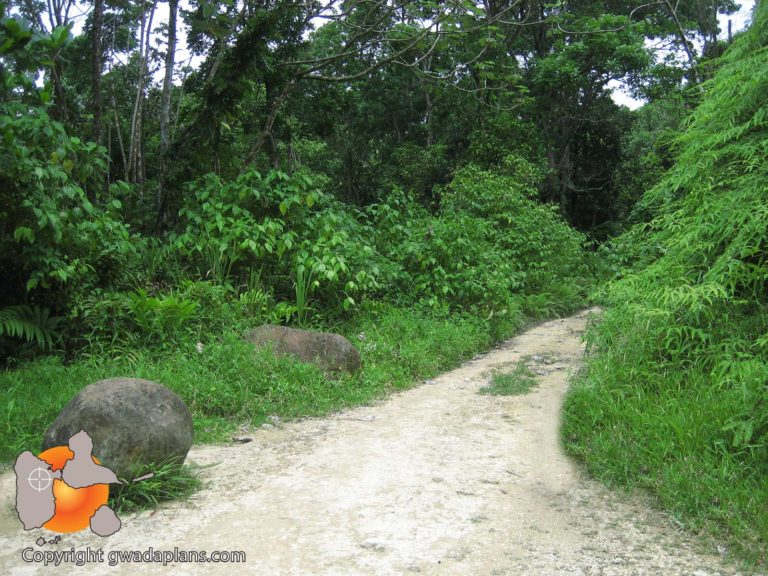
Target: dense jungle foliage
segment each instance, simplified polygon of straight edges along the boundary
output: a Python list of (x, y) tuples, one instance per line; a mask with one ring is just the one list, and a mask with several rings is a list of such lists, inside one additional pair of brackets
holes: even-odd
[[(96, 379), (119, 375), (152, 378), (178, 391), (193, 411), (196, 441), (220, 441), (240, 425), (258, 425), (270, 416), (289, 418), (327, 413), (412, 385), (510, 336), (528, 320), (561, 315), (597, 300), (606, 307), (604, 320), (589, 333), (591, 359), (568, 399), (563, 441), (601, 479), (647, 488), (684, 523), (716, 532), (758, 561), (764, 560), (768, 535), (768, 398), (766, 354), (766, 7), (759, 3), (749, 32), (725, 35), (717, 19), (740, 8), (734, 0), (575, 0), (393, 1), (170, 0), (14, 0), (0, 5), (0, 444), (2, 462), (39, 445), (43, 432), (74, 393)], [(253, 352), (239, 334), (266, 322), (344, 333), (361, 351), (364, 369), (356, 375), (331, 379), (310, 365)], [(644, 105), (632, 111), (611, 97), (617, 81)]]

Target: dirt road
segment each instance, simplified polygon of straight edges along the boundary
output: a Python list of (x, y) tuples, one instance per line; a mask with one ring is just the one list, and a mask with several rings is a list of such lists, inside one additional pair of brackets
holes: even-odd
[[(709, 575), (738, 573), (723, 563), (714, 549), (707, 551), (674, 528), (670, 520), (585, 478), (560, 449), (558, 436), (559, 414), (569, 375), (578, 367), (582, 352), (581, 336), (588, 312), (539, 325), (496, 350), (415, 389), (397, 395), (378, 406), (360, 408), (327, 418), (297, 422), (252, 432), (252, 443), (228, 447), (204, 446), (193, 449), (188, 460), (202, 466), (206, 487), (193, 500), (124, 518), (121, 532), (105, 540), (87, 532), (65, 536), (61, 543), (35, 547), (36, 533), (24, 533), (13, 513), (14, 477), (6, 473), (1, 477), (0, 574), (150, 574), (377, 575), (412, 574), (434, 575), (663, 574)], [(175, 564), (176, 568), (150, 563), (107, 566), (110, 551), (149, 550), (245, 551), (246, 564)], [(494, 370), (509, 369), (524, 356), (538, 374), (539, 386), (525, 396), (502, 397), (477, 394)], [(103, 549), (104, 560), (78, 568), (69, 564), (55, 568), (22, 561), (22, 549), (32, 546), (35, 550)]]

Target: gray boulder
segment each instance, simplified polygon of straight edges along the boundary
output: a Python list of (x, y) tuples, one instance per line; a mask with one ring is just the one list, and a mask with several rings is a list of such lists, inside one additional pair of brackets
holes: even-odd
[(246, 333), (245, 338), (259, 348), (271, 345), (276, 355), (292, 355), (305, 362), (314, 363), (324, 371), (333, 372), (344, 371), (353, 373), (360, 369), (360, 357), (359, 353), (349, 340), (338, 334), (318, 332), (296, 329), (273, 325), (263, 325)]
[(70, 438), (81, 430), (85, 430), (93, 441), (93, 453), (103, 465), (111, 469), (121, 478), (131, 480), (142, 464), (156, 464), (174, 459), (181, 463), (185, 458), (193, 442), (193, 426), (190, 411), (180, 397), (163, 385), (147, 380), (131, 378), (111, 378), (94, 383), (81, 390), (64, 408), (45, 434), (42, 449), (68, 444)]

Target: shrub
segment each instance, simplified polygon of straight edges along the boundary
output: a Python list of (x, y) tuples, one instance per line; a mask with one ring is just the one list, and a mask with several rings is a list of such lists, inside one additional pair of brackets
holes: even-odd
[(584, 237), (570, 228), (552, 206), (543, 206), (531, 199), (535, 191), (515, 178), (496, 174), (469, 165), (457, 172), (451, 184), (443, 191), (440, 212), (435, 216), (416, 203), (413, 197), (400, 189), (394, 189), (381, 203), (371, 206), (368, 211), (375, 234), (375, 245), (378, 251), (389, 260), (389, 265), (383, 267), (382, 277), (387, 284), (395, 287), (402, 298), (429, 302), (433, 307), (444, 301), (455, 309), (483, 309), (487, 313), (506, 314), (513, 308), (512, 295), (551, 292), (557, 296), (566, 296), (564, 310), (583, 300), (585, 290), (568, 292), (562, 286), (577, 286), (587, 274), (587, 259), (583, 247)]
[(550, 287), (588, 276), (584, 246), (586, 238), (565, 223), (555, 206), (538, 203), (532, 199), (536, 193), (529, 180), (495, 174), (469, 165), (455, 174), (452, 182), (443, 195), (441, 208), (445, 217), (450, 218), (463, 213), (490, 223), (491, 240), (501, 260), (509, 263), (523, 293), (533, 293), (545, 291)]
[(198, 266), (201, 275), (222, 282), (234, 280), (242, 283), (251, 269), (265, 270), (264, 281), (272, 286), (279, 295), (289, 297), (300, 274), (309, 273), (313, 278), (314, 295), (327, 304), (341, 306), (355, 305), (354, 296), (377, 288), (378, 269), (367, 259), (374, 252), (362, 235), (362, 227), (354, 211), (322, 192), (312, 176), (305, 173), (287, 174), (273, 170), (265, 176), (252, 169), (230, 182), (223, 182), (217, 175), (209, 174), (190, 185), (191, 199), (182, 211), (183, 232), (175, 238), (175, 244), (190, 261)]

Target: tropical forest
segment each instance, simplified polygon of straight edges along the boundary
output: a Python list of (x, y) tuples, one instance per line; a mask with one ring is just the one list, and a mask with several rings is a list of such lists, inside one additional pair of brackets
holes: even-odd
[[(7, 469), (25, 449), (37, 453), (47, 429), (65, 405), (89, 383), (118, 376), (161, 382), (181, 398), (191, 412), (195, 445), (225, 446), (245, 431), (381, 403), (480, 356), (539, 323), (591, 310), (582, 367), (570, 374), (557, 441), (586, 477), (619, 494), (640, 494), (679, 531), (719, 543), (717, 549), (747, 570), (763, 570), (768, 559), (768, 3), (727, 0), (7, 0), (0, 5), (0, 463)], [(332, 374), (310, 362), (255, 348), (242, 334), (264, 325), (343, 335), (360, 354), (360, 370)], [(200, 489), (186, 472), (159, 470), (170, 479), (155, 492), (123, 495), (125, 510)]]

